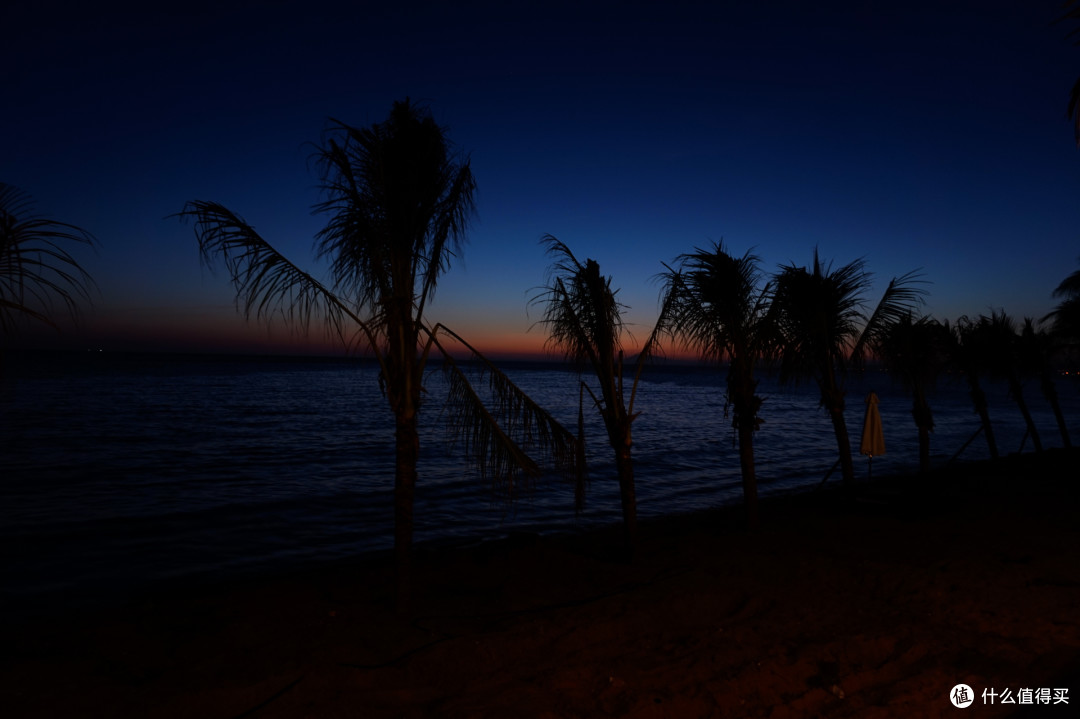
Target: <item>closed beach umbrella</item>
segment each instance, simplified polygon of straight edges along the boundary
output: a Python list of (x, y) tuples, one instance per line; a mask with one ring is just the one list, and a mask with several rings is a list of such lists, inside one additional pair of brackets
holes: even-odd
[(870, 458), (869, 471), (872, 476), (872, 457), (885, 454), (885, 448), (881, 418), (878, 406), (879, 401), (877, 395), (871, 391), (866, 398), (866, 410), (864, 419), (862, 437), (860, 447), (860, 453)]

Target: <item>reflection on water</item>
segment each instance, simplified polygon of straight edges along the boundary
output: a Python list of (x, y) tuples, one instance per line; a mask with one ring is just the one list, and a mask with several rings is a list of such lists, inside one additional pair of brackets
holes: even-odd
[[(105, 355), (14, 358), (0, 391), (3, 468), (0, 481), (0, 541), (7, 591), (13, 593), (135, 584), (148, 578), (258, 569), (269, 564), (333, 560), (391, 546), (392, 423), (371, 362)], [(635, 408), (643, 411), (634, 428), (635, 473), (641, 517), (712, 507), (742, 499), (736, 439), (725, 409), (722, 374), (714, 369), (660, 365), (647, 369)], [(463, 541), (500, 536), (511, 530), (551, 532), (620, 519), (614, 463), (596, 412), (587, 415), (591, 480), (586, 511), (575, 519), (572, 490), (550, 477), (512, 507), (492, 495), (445, 440), (438, 405), (444, 382), (437, 371), (428, 375), (416, 515), (416, 541)], [(819, 407), (813, 385), (782, 387), (766, 375), (760, 385), (764, 423), (754, 439), (761, 494), (818, 484), (837, 457), (831, 423)], [(849, 381), (847, 422), (856, 451), (867, 391), (878, 393), (888, 454), (874, 459), (874, 475), (913, 470), (917, 465), (917, 439), (907, 396), (885, 376), (870, 371)], [(576, 427), (579, 375), (555, 365), (505, 363), (509, 375), (569, 427)], [(932, 438), (932, 464), (944, 464), (979, 427), (963, 384), (943, 382), (931, 399), (937, 426)], [(991, 415), (1002, 452), (1015, 452), (1023, 442), (1024, 426), (1004, 387), (990, 386)], [(1061, 445), (1054, 418), (1033, 382), (1027, 395), (1045, 446)], [(1080, 437), (1080, 387), (1063, 382), (1059, 388), (1074, 437)], [(988, 456), (981, 436), (969, 445), (960, 459), (971, 460)], [(856, 472), (865, 477), (867, 459), (855, 456)]]

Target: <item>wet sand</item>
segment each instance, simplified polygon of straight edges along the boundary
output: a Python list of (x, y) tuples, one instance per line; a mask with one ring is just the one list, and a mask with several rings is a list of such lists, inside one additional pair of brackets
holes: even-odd
[[(955, 716), (948, 691), (960, 682), (976, 689), (1068, 688), (1070, 705), (1029, 706), (1034, 717), (1066, 717), (1080, 704), (1080, 453), (1060, 450), (956, 467), (924, 477), (896, 477), (860, 483), (854, 497), (835, 489), (762, 502), (760, 530), (745, 531), (739, 507), (642, 523), (636, 559), (624, 561), (617, 527), (571, 537), (523, 537), (466, 548), (423, 549), (416, 554), (414, 599), (407, 615), (395, 612), (389, 557), (378, 556), (306, 573), (184, 588), (93, 611), (52, 610), (28, 620), (4, 616), (0, 712), (9, 717), (866, 717)], [(977, 697), (972, 717), (1014, 716), (1021, 705), (986, 705)]]

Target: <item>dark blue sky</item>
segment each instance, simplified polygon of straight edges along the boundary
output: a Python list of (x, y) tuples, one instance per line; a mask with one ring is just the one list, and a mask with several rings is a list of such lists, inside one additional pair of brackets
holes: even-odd
[(91, 230), (102, 243), (97, 255), (81, 254), (101, 289), (94, 308), (67, 340), (80, 346), (255, 349), (293, 343), (288, 330), (246, 326), (236, 314), (226, 276), (201, 269), (192, 228), (164, 218), (192, 199), (218, 200), (242, 215), (281, 251), (319, 275), (310, 247), (321, 222), (308, 211), (318, 197), (305, 143), (317, 140), (328, 116), (356, 125), (382, 121), (396, 98), (423, 100), (471, 161), (478, 184), (478, 216), (463, 258), (444, 279), (430, 314), (491, 349), (536, 347), (543, 339), (525, 311), (529, 290), (543, 281), (547, 261), (537, 240), (550, 232), (612, 275), (641, 338), (656, 314), (658, 286), (650, 279), (679, 254), (722, 238), (736, 254), (753, 247), (769, 271), (784, 262), (808, 263), (814, 247), (839, 263), (863, 257), (880, 282), (920, 266), (931, 283), (927, 311), (948, 320), (1001, 307), (1017, 317), (1043, 314), (1052, 307), (1050, 292), (1080, 258), (1080, 158), (1064, 113), (1069, 90), (1080, 69), (1080, 50), (1066, 42), (1058, 1), (599, 3), (418, 3), (222, 2), (127, 9), (17, 0), (5, 13), (0, 63), (6, 100), (0, 118), (0, 179), (32, 193), (41, 211)]

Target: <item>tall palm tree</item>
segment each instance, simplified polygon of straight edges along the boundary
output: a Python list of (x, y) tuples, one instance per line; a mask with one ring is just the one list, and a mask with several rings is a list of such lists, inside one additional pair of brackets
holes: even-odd
[(784, 265), (776, 277), (774, 299), (780, 336), (780, 381), (812, 377), (819, 386), (822, 405), (830, 416), (839, 449), (839, 461), (845, 486), (853, 486), (854, 474), (849, 437), (844, 416), (845, 402), (844, 378), (850, 362), (858, 360), (886, 325), (911, 312), (925, 291), (914, 286), (919, 275), (913, 272), (892, 279), (873, 311), (866, 314), (865, 294), (870, 288), (871, 276), (860, 259), (836, 268), (822, 263), (815, 248), (812, 267)]
[(658, 349), (660, 335), (664, 332), (670, 311), (671, 300), (665, 300), (654, 328), (639, 352), (634, 367), (633, 381), (627, 394), (624, 379), (623, 333), (622, 311), (627, 308), (616, 299), (617, 290), (611, 288), (611, 278), (602, 276), (598, 262), (589, 258), (583, 265), (565, 244), (550, 234), (540, 240), (555, 261), (549, 269), (547, 282), (530, 300), (530, 305), (542, 305), (544, 318), (537, 322), (548, 330), (548, 345), (562, 351), (567, 358), (581, 366), (589, 365), (599, 384), (599, 398), (586, 383), (583, 388), (589, 393), (603, 420), (610, 445), (614, 451), (619, 483), (625, 542), (628, 549), (633, 550), (636, 536), (636, 501), (632, 452), (632, 424), (639, 414), (634, 412), (634, 403), (644, 364)]
[[(426, 110), (408, 101), (394, 103), (387, 120), (361, 129), (333, 120), (316, 152), (325, 199), (313, 208), (329, 219), (316, 238), (317, 256), (328, 259), (334, 283), (330, 289), (279, 253), (244, 220), (217, 202), (189, 201), (179, 217), (193, 221), (202, 256), (209, 265), (219, 258), (228, 270), (237, 291), (237, 304), (247, 318), (266, 319), (277, 314), (307, 330), (313, 317), (321, 317), (343, 340), (350, 336), (375, 357), (395, 425), (394, 536), (399, 606), (408, 604), (414, 499), (419, 451), (418, 416), (421, 409), (423, 373), (431, 352), (442, 355), (450, 387), (449, 414), (469, 455), (484, 475), (499, 481), (512, 499), (517, 481), (537, 476), (539, 468), (526, 452), (531, 447), (550, 454), (564, 473), (572, 474), (575, 438), (457, 335), (440, 324), (429, 324), (424, 315), (440, 277), (460, 251), (472, 212), (475, 183), (467, 160), (455, 155), (444, 131)], [(492, 409), (487, 406), (439, 338), (450, 336), (483, 362), (494, 398)]]
[(930, 470), (930, 435), (934, 427), (932, 410), (926, 393), (933, 388), (938, 377), (947, 368), (951, 346), (951, 332), (948, 327), (927, 316), (916, 319), (910, 314), (906, 314), (895, 321), (888, 323), (876, 339), (873, 350), (882, 361), (889, 372), (900, 379), (905, 388), (912, 393), (912, 415), (918, 430), (919, 442), (919, 467), (921, 474)]
[(76, 315), (80, 301), (89, 302), (94, 283), (67, 248), (70, 244), (94, 246), (98, 243), (89, 232), (76, 226), (37, 214), (32, 196), (11, 185), (0, 182), (0, 333), (7, 334), (14, 331), (22, 321), (29, 319), (56, 327), (53, 317), (56, 304), (62, 305), (72, 316)]
[(986, 394), (981, 385), (980, 375), (987, 370), (991, 349), (987, 343), (986, 337), (979, 321), (974, 321), (963, 315), (957, 321), (953, 329), (953, 342), (952, 346), (953, 364), (962, 371), (969, 386), (970, 394), (975, 411), (979, 416), (982, 429), (986, 439), (991, 458), (995, 460), (1000, 457), (990, 417)]
[(753, 437), (762, 420), (758, 414), (763, 401), (756, 393), (758, 382), (754, 375), (755, 366), (768, 352), (774, 338), (769, 285), (763, 281), (758, 258), (748, 252), (738, 258), (730, 256), (722, 242), (679, 257), (679, 271), (669, 270), (665, 275), (667, 290), (675, 300), (672, 319), (672, 332), (705, 360), (728, 363), (726, 398), (733, 411), (733, 427), (738, 431), (740, 464), (748, 526), (755, 527), (758, 522), (757, 491)]
[(1052, 333), (1036, 328), (1033, 318), (1025, 318), (1019, 338), (1019, 351), (1021, 367), (1024, 371), (1037, 376), (1040, 382), (1040, 388), (1044, 397), (1050, 405), (1057, 423), (1064, 447), (1071, 448), (1071, 441), (1053, 377), (1052, 359), (1059, 349)]
[(1027, 431), (1037, 452), (1042, 452), (1041, 439), (1026, 402), (1023, 392), (1023, 376), (1024, 370), (1020, 354), (1019, 337), (1014, 322), (1004, 311), (992, 311), (990, 316), (980, 316), (976, 331), (981, 333), (984, 338), (983, 345), (989, 350), (986, 357), (988, 369), (992, 375), (1003, 379), (1007, 382), (1010, 394), (1022, 415)]

